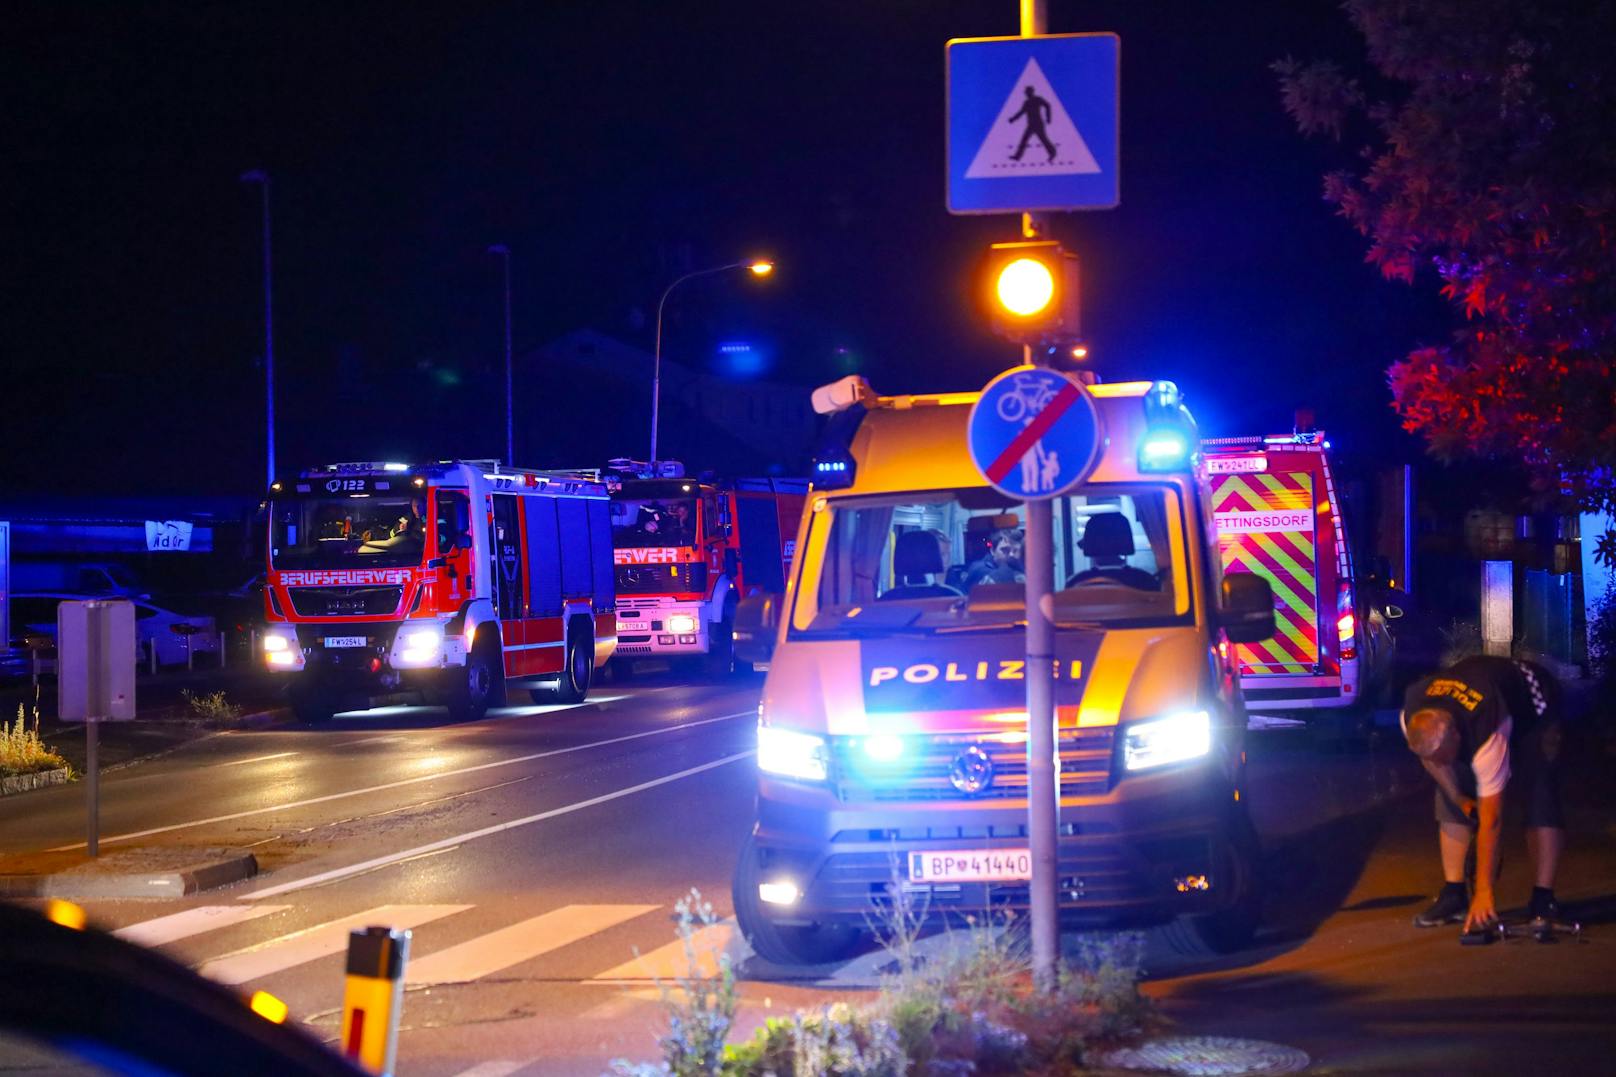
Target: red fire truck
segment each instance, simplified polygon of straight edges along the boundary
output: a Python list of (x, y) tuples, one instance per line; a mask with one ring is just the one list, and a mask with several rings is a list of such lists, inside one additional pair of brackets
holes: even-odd
[(1244, 692), (1250, 712), (1304, 717), (1331, 741), (1360, 731), (1369, 717), (1364, 705), (1390, 671), (1390, 637), (1378, 612), (1369, 608), (1356, 577), (1355, 561), (1325, 435), (1304, 422), (1294, 434), (1201, 439), (1212, 492), (1212, 507), (1225, 574), (1251, 572), (1268, 579), (1274, 595), (1276, 632), (1268, 641), (1236, 646)]
[(294, 711), (304, 721), (322, 721), (349, 705), (368, 705), (374, 695), (410, 692), (447, 707), (456, 720), (473, 719), (505, 701), (507, 686), (522, 685), (539, 701), (578, 702), (586, 695), (595, 668), (609, 660), (616, 640), (609, 503), (605, 484), (576, 476), (504, 467), (495, 461), (446, 461), (426, 464), (352, 463), (317, 467), (271, 485), (262, 659), (269, 670), (286, 675)]
[(733, 615), (738, 599), (751, 593), (783, 593), (793, 556), (796, 532), (806, 499), (808, 480), (788, 478), (744, 478), (720, 482), (686, 477), (680, 464), (660, 461), (656, 467), (615, 459), (607, 472), (611, 493), (619, 636), (614, 668), (624, 669), (635, 658), (664, 657), (700, 661), (713, 676), (733, 669)]

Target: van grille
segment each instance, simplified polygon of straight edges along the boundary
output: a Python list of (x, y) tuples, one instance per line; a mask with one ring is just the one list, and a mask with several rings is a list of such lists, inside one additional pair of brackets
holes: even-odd
[[(832, 749), (839, 798), (844, 801), (990, 800), (1026, 797), (1027, 782), (1025, 743), (1000, 743), (971, 734), (943, 734), (907, 738), (902, 758), (887, 764), (868, 759), (859, 738), (836, 738)], [(1113, 727), (1063, 731), (1059, 744), (1062, 795), (1071, 796), (1102, 795), (1110, 788)], [(993, 781), (988, 787), (972, 796), (959, 792), (949, 780), (955, 760), (974, 746), (987, 755), (993, 764)]]

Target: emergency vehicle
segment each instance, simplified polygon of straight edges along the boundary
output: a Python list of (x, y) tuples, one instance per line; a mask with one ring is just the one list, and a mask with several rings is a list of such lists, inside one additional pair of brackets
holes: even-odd
[(1391, 671), (1391, 640), (1380, 613), (1370, 607), (1359, 581), (1340, 494), (1331, 464), (1329, 443), (1322, 431), (1311, 430), (1305, 412), (1293, 434), (1207, 439), (1202, 442), (1212, 491), (1212, 507), (1224, 573), (1254, 573), (1269, 581), (1275, 597), (1276, 632), (1271, 639), (1236, 647), (1246, 700), (1254, 712), (1306, 717), (1327, 740), (1359, 733), (1370, 717), (1367, 706)]
[(635, 658), (687, 659), (702, 662), (710, 674), (723, 675), (733, 669), (733, 626), (736, 603), (746, 594), (781, 591), (793, 557), (796, 531), (807, 493), (807, 480), (787, 478), (742, 478), (721, 482), (686, 478), (681, 463), (664, 461), (654, 466), (615, 459), (606, 473), (610, 488), (619, 634), (614, 668), (624, 667)]
[(578, 702), (586, 696), (595, 668), (610, 658), (616, 637), (608, 494), (602, 483), (573, 476), (506, 467), (495, 461), (444, 461), (424, 464), (346, 463), (312, 468), (272, 485), (268, 502), (266, 620), (261, 656), (268, 670), (286, 676), (292, 705), (302, 721), (324, 721), (335, 711), (377, 695), (409, 691), (446, 706), (455, 719), (473, 719), (506, 700), (507, 686), (524, 685), (537, 701)]
[[(794, 965), (839, 959), (863, 944), (859, 933), (902, 893), (912, 911), (931, 919), (1029, 905), (1025, 619), (1019, 554), (1026, 507), (986, 485), (967, 450), (967, 417), (978, 394), (876, 397), (860, 379), (815, 393), (838, 438), (818, 455), (794, 569), (785, 595), (746, 600), (739, 617), (742, 654), (770, 662), (759, 709), (757, 822), (742, 851), (732, 890), (738, 922), (759, 955)], [(1058, 877), (1062, 922), (1069, 925), (1169, 924), (1169, 937), (1197, 948), (1235, 946), (1255, 929), (1257, 844), (1245, 800), (1245, 712), (1231, 645), (1272, 632), (1272, 596), (1260, 576), (1222, 576), (1193, 422), (1170, 382), (1130, 382), (1089, 387), (1099, 418), (1099, 463), (1089, 479), (1053, 502), (1055, 689), (1060, 781)]]

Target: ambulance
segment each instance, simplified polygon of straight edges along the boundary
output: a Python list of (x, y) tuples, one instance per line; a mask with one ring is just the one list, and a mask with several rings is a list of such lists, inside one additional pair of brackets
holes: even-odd
[(794, 552), (795, 537), (809, 485), (805, 479), (769, 477), (726, 480), (688, 477), (678, 462), (660, 461), (654, 466), (617, 458), (603, 474), (610, 488), (619, 632), (613, 669), (626, 673), (636, 658), (662, 658), (699, 666), (709, 675), (722, 676), (734, 669), (733, 629), (736, 604), (745, 594), (781, 592)]
[[(757, 818), (734, 875), (733, 898), (739, 924), (757, 953), (774, 963), (797, 965), (839, 960), (862, 947), (864, 930), (896, 902), (930, 919), (1029, 908), (1026, 680), (1023, 569), (1024, 505), (989, 487), (967, 453), (967, 419), (978, 394), (878, 397), (858, 378), (816, 391), (815, 408), (830, 415), (786, 592), (743, 602), (736, 626), (743, 657), (769, 661), (759, 716)], [(1171, 382), (1090, 385), (1099, 421), (1100, 462), (1087, 480), (1053, 502), (1055, 684), (1060, 782), (1058, 878), (1062, 922), (1068, 926), (1168, 924), (1181, 944), (1198, 949), (1238, 946), (1255, 928), (1257, 845), (1247, 811), (1243, 741), (1247, 720), (1233, 647), (1272, 633), (1272, 596), (1264, 579), (1222, 574), (1194, 423)]]
[(375, 696), (408, 693), (446, 707), (456, 720), (474, 720), (508, 699), (508, 688), (525, 687), (536, 702), (580, 702), (615, 646), (613, 567), (607, 490), (600, 481), (473, 460), (426, 463), (343, 463), (312, 468), (272, 484), (269, 499), (263, 666), (286, 681), (293, 710), (302, 721), (324, 722), (337, 710), (365, 707)]
[(1253, 573), (1269, 581), (1276, 600), (1276, 632), (1269, 640), (1236, 646), (1246, 700), (1253, 712), (1306, 719), (1323, 742), (1333, 744), (1362, 735), (1370, 719), (1370, 704), (1391, 673), (1392, 642), (1382, 614), (1367, 602), (1367, 590), (1360, 585), (1341, 494), (1331, 463), (1330, 442), (1304, 413), (1291, 434), (1207, 439), (1202, 442), (1212, 493), (1212, 510), (1225, 574)]

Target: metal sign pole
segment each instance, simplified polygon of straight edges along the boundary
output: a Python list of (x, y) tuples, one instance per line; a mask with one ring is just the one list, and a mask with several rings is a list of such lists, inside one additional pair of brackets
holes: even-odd
[(87, 606), (86, 658), (87, 666), (86, 769), (87, 820), (87, 851), (90, 858), (98, 858), (98, 730), (103, 698), (102, 675), (104, 609), (100, 604), (92, 603)]

